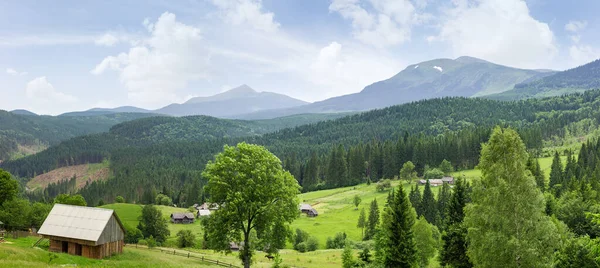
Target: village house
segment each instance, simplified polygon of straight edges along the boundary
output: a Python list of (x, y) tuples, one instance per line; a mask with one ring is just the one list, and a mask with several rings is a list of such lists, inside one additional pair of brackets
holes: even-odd
[(194, 207), (198, 210), (217, 210), (219, 209), (219, 205), (215, 203), (202, 203), (204, 204)]
[(39, 230), (38, 233), (50, 241), (49, 251), (81, 256), (89, 258), (100, 259), (116, 254), (122, 253), (124, 244), (125, 230), (119, 218), (113, 210), (107, 209), (55, 204)]
[(171, 217), (171, 222), (177, 224), (187, 224), (194, 223), (195, 219), (195, 217), (193, 213), (186, 212), (188, 213), (175, 213), (171, 214), (170, 219)]
[(454, 184), (454, 177), (450, 177), (446, 176), (448, 177), (444, 177), (443, 176), (442, 181), (445, 183), (452, 184), (450, 185)]
[(312, 208), (312, 206), (308, 204), (300, 204), (300, 211), (305, 214), (309, 217), (314, 217), (318, 216), (318, 213), (316, 209)]
[[(452, 177), (444, 177), (441, 179), (430, 179), (429, 181), (431, 186), (435, 187), (443, 185), (445, 183), (450, 184), (454, 184), (454, 178)], [(427, 180), (422, 179), (417, 182), (421, 185), (425, 185), (427, 182)]]
[(210, 216), (211, 215), (211, 211), (206, 209), (201, 209), (197, 211), (197, 216), (198, 218)]

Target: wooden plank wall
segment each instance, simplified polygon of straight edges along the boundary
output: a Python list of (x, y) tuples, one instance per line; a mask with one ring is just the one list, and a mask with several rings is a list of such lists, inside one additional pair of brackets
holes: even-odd
[(62, 250), (62, 241), (51, 239), (50, 238), (50, 242), (49, 251), (53, 252), (57, 252), (60, 253)]

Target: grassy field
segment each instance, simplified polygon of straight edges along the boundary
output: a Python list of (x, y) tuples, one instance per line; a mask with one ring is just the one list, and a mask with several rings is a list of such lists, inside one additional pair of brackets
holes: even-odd
[(61, 253), (56, 254), (57, 258), (53, 260), (49, 263), (49, 254), (47, 247), (35, 248), (30, 247), (36, 242), (37, 238), (32, 238), (8, 239), (6, 243), (0, 243), (0, 267), (57, 267), (74, 266), (97, 267), (200, 267), (221, 267), (193, 259), (172, 255), (150, 250), (125, 247), (123, 254), (117, 255), (107, 259), (99, 260), (88, 259), (83, 257), (70, 255)]

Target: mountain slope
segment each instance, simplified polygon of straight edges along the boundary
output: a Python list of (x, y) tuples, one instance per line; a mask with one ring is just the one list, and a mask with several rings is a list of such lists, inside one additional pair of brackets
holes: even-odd
[(19, 115), (27, 115), (36, 116), (38, 115), (30, 111), (22, 109), (18, 109), (16, 110), (10, 111), (11, 113)]
[(63, 117), (28, 115), (22, 115), (0, 110), (0, 161), (10, 159), (15, 153), (28, 154), (34, 153), (49, 146), (57, 144), (62, 141), (78, 136), (107, 131), (111, 126), (123, 122), (145, 117), (152, 116), (151, 114), (115, 114), (95, 116), (71, 117)]
[(361, 92), (333, 98), (299, 107), (274, 111), (264, 111), (239, 117), (247, 119), (268, 118), (299, 113), (309, 113), (347, 111), (361, 111), (379, 108), (426, 99), (441, 97), (454, 96), (470, 97), (487, 95), (506, 91), (512, 89), (514, 85), (524, 81), (537, 79), (554, 73), (542, 70), (527, 70), (508, 67), (488, 62), (480, 59), (469, 57), (460, 57), (456, 59), (438, 59), (411, 65), (396, 75), (386, 80), (375, 83), (364, 88)]
[(157, 113), (176, 116), (199, 115), (205, 115), (217, 117), (229, 117), (263, 110), (287, 108), (306, 104), (308, 103), (288, 96), (280, 94), (268, 92), (258, 92), (246, 85), (243, 85), (223, 93), (208, 97), (200, 97), (191, 99), (185, 103), (181, 104), (172, 104), (163, 108), (154, 111)]
[(504, 100), (513, 100), (530, 98), (556, 96), (571, 93), (581, 92), (587, 90), (600, 88), (600, 59), (587, 64), (568, 70), (551, 75), (535, 81), (525, 81), (525, 83), (517, 84), (512, 90), (488, 96), (487, 97), (491, 99)]

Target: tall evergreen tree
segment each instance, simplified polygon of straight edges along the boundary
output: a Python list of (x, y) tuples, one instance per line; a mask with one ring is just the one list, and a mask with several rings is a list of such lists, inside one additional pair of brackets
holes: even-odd
[(400, 268), (407, 267), (415, 267), (417, 264), (417, 248), (414, 240), (413, 227), (416, 217), (415, 213), (410, 204), (410, 202), (401, 184), (396, 192), (392, 191), (390, 201), (386, 206), (383, 213), (381, 230), (376, 241), (377, 255), (380, 262), (386, 267), (396, 267)]
[(432, 192), (429, 180), (427, 180), (423, 193), (423, 196), (421, 204), (421, 208), (424, 218), (431, 224), (436, 224), (436, 220), (437, 212), (436, 203), (433, 192)]
[(534, 176), (537, 187), (543, 192), (545, 191), (545, 184), (546, 184), (544, 175), (539, 164), (538, 160), (531, 155), (530, 155), (527, 162), (527, 168), (531, 173)]
[(357, 227), (360, 228), (361, 228), (361, 236), (364, 240), (365, 233), (364, 235), (364, 230), (367, 225), (366, 214), (365, 215), (365, 210), (366, 209), (362, 208), (360, 214), (357, 224)]
[(563, 184), (563, 169), (561, 161), (560, 156), (557, 151), (555, 152), (551, 166), (551, 169), (549, 181), (549, 186), (548, 184), (549, 190), (555, 191), (555, 195), (558, 196), (560, 192), (558, 189), (555, 189), (556, 184), (557, 185)]
[(488, 143), (484, 145), (482, 149), (479, 167), (482, 173), (482, 180), (474, 186), (472, 197), (472, 203), (467, 206), (464, 223), (468, 229), (467, 239), (468, 243), (468, 256), (475, 266), (488, 267), (547, 267), (551, 265), (554, 252), (558, 245), (558, 239), (557, 228), (549, 217), (545, 214), (544, 197), (535, 184), (535, 180), (526, 169), (526, 164), (528, 156), (523, 142), (515, 130), (496, 127), (493, 132)]
[(377, 231), (377, 228), (379, 224), (379, 209), (376, 198), (371, 202), (370, 207), (370, 209), (367, 223), (364, 238), (362, 239), (367, 240), (373, 239)]
[(445, 225), (444, 223), (445, 223), (447, 212), (447, 208), (452, 196), (450, 185), (446, 183), (444, 183), (440, 189), (438, 193), (437, 208), (440, 221), (438, 223), (438, 227), (442, 228), (443, 229)]
[(307, 163), (305, 167), (304, 178), (302, 186), (303, 186), (303, 190), (307, 190), (311, 189), (318, 184), (318, 160), (316, 152), (313, 151), (310, 158)]
[(422, 207), (421, 202), (422, 204), (422, 198), (421, 193), (419, 188), (419, 184), (416, 184), (413, 189), (411, 186), (411, 191), (409, 195), (409, 198), (412, 205), (416, 212), (418, 217), (422, 216), (423, 214)]
[(463, 225), (464, 215), (464, 211), (467, 201), (467, 189), (463, 178), (459, 178), (456, 180), (451, 198), (448, 204), (447, 215), (445, 219), (445, 227), (447, 230), (442, 236), (442, 248), (440, 252), (440, 264), (443, 266), (447, 266), (457, 268), (469, 268), (473, 266), (470, 261), (467, 255), (467, 244), (466, 240), (467, 230)]

